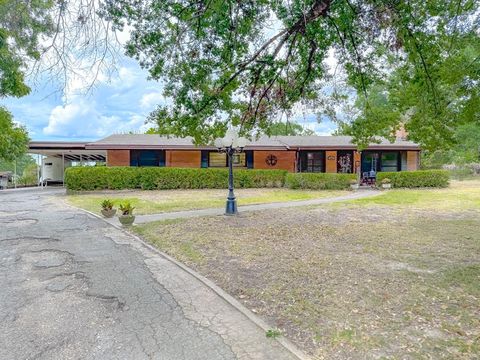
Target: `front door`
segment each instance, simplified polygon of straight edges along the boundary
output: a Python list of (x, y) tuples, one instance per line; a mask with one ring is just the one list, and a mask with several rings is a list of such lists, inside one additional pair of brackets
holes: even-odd
[(374, 172), (376, 173), (379, 169), (378, 170), (379, 162), (379, 153), (377, 152), (368, 152), (364, 151), (362, 153), (361, 166), (361, 170), (362, 174), (366, 172), (371, 173), (369, 172)]

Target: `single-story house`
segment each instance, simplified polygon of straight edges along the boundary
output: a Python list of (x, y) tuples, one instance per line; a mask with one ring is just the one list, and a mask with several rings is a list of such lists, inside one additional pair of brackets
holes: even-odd
[[(420, 147), (416, 143), (399, 138), (393, 143), (386, 140), (371, 145), (361, 152), (357, 151), (357, 147), (349, 136), (280, 136), (268, 137), (264, 136), (254, 141), (248, 142), (243, 152), (234, 155), (234, 166), (238, 168), (255, 169), (283, 169), (292, 172), (312, 172), (343, 173), (418, 170), (420, 157)], [(62, 180), (64, 168), (84, 163), (105, 162), (107, 166), (154, 166), (204, 168), (227, 167), (226, 155), (213, 146), (195, 146), (190, 138), (163, 137), (149, 134), (116, 134), (94, 142), (62, 142), (34, 141), (30, 142), (29, 153), (42, 155), (42, 178), (54, 181)]]

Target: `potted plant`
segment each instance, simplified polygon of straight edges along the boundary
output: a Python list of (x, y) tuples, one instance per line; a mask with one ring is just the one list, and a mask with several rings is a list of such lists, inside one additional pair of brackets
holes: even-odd
[(350, 180), (350, 187), (355, 190), (359, 188), (359, 185), (358, 180), (354, 179)]
[(107, 199), (106, 199), (101, 202), (102, 211), (101, 209), (101, 211), (102, 215), (106, 218), (112, 218), (116, 213), (116, 209), (113, 208), (114, 204), (111, 200)]
[(388, 178), (384, 178), (381, 182), (382, 188), (386, 189), (390, 189), (392, 185), (391, 182), (392, 181)]
[(125, 202), (120, 204), (119, 207), (120, 211), (119, 220), (120, 221), (122, 225), (127, 226), (132, 225), (135, 219), (135, 217), (133, 214), (133, 210), (135, 209), (131, 204), (131, 203), (127, 201)]

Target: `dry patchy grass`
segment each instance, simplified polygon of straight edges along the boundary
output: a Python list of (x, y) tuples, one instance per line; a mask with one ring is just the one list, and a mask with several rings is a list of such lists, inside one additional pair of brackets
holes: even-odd
[(416, 203), (390, 200), (378, 203), (377, 198), (338, 205), (244, 213), (237, 217), (211, 217), (146, 224), (134, 227), (138, 233), (167, 253), (186, 263), (214, 281), (314, 356), (328, 359), (361, 358), (444, 359), (471, 359), (480, 357), (480, 209), (475, 200), (464, 209), (460, 206), (443, 206), (437, 211), (438, 197), (446, 193), (445, 201), (456, 202), (455, 191), (463, 198), (463, 189), (469, 189), (465, 197), (475, 199), (480, 193), (479, 183), (464, 183), (447, 190), (415, 190)]
[[(227, 190), (219, 189), (206, 189), (202, 190), (187, 190), (135, 191), (108, 191), (90, 192), (83, 194), (68, 195), (66, 199), (71, 204), (98, 214), (100, 213), (100, 203), (103, 199), (108, 198), (114, 201), (115, 205), (124, 201), (130, 201), (136, 209), (135, 212), (140, 215), (187, 210), (221, 207), (225, 205)], [(318, 198), (331, 197), (339, 196), (348, 193), (345, 191), (311, 191), (284, 189), (237, 189), (236, 193), (239, 205), (245, 205), (276, 202), (306, 200)]]

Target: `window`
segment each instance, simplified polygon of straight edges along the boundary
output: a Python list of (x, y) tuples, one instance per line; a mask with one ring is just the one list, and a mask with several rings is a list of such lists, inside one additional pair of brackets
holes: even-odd
[(364, 151), (362, 154), (362, 172), (368, 172), (372, 171), (393, 172), (399, 171), (400, 167), (400, 156), (398, 151), (381, 151), (377, 152), (369, 151)]
[[(227, 160), (227, 156), (225, 153), (215, 152), (213, 151), (209, 153), (209, 167), (227, 167), (228, 165)], [(237, 153), (232, 155), (232, 161), (233, 167), (245, 167), (246, 165), (246, 157), (244, 152), (240, 153)]]
[(299, 158), (300, 162), (299, 166), (300, 172), (325, 172), (325, 151), (300, 151), (300, 155)]
[(398, 156), (398, 152), (382, 152), (381, 157), (381, 171), (384, 172), (394, 172), (398, 171), (398, 162), (399, 158)]
[(161, 150), (131, 150), (130, 155), (130, 166), (144, 166), (146, 167), (151, 166), (165, 166), (165, 151)]
[(225, 153), (215, 152), (210, 152), (209, 155), (209, 167), (226, 167), (226, 163), (227, 163), (226, 159), (226, 155)]

